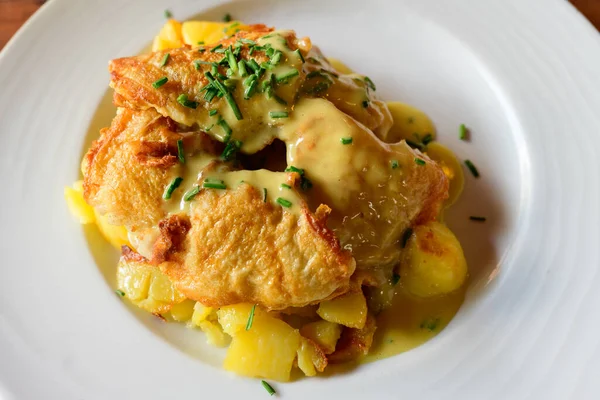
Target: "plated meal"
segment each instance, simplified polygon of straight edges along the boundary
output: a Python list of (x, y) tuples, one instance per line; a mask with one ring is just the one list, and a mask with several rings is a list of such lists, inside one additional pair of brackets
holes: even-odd
[(329, 365), (374, 360), (412, 349), (436, 335), (448, 324), (462, 303), (468, 268), (459, 241), (443, 222), (443, 214), (461, 194), (464, 179), (460, 164), (450, 150), (435, 141), (435, 128), (425, 113), (400, 102), (385, 102), (377, 96), (377, 78), (357, 74), (339, 61), (327, 58), (307, 37), (297, 37), (295, 32), (239, 22), (168, 21), (155, 39), (151, 53), (112, 60), (109, 65), (117, 115), (87, 151), (81, 165), (83, 179), (64, 191), (71, 210), (82, 223), (95, 223), (108, 241), (121, 250), (115, 291), (125, 300), (171, 323), (182, 323), (204, 332), (207, 342), (227, 349), (223, 368), (241, 375), (287, 381), (296, 367), (308, 377), (325, 371)]

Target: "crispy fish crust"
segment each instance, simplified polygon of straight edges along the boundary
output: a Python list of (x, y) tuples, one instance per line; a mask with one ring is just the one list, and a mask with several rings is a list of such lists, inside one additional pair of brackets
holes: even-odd
[(305, 206), (300, 215), (284, 211), (282, 207), (264, 202), (258, 190), (247, 184), (242, 184), (237, 189), (228, 191), (222, 195), (213, 190), (202, 190), (192, 203), (190, 218), (186, 215), (174, 215), (160, 223), (161, 234), (154, 247), (153, 262), (161, 262), (160, 267), (180, 291), (190, 298), (213, 307), (244, 302), (257, 303), (269, 309), (283, 309), (287, 307), (300, 307), (334, 297), (348, 290), (350, 278), (355, 268), (355, 263), (349, 252), (343, 250), (330, 230), (326, 228), (326, 220), (329, 210), (326, 206), (320, 207), (314, 216)]
[(125, 226), (129, 229), (153, 226), (165, 216), (162, 197), (163, 192), (171, 177), (171, 169), (178, 164), (177, 140), (183, 139), (189, 145), (185, 148), (195, 148), (213, 152), (218, 151), (216, 144), (201, 132), (186, 136), (176, 132), (176, 124), (151, 109), (143, 112), (137, 112), (120, 108), (110, 127), (102, 130), (99, 139), (94, 142), (83, 159), (82, 168), (84, 179), (84, 197), (89, 204), (105, 215), (112, 224)]

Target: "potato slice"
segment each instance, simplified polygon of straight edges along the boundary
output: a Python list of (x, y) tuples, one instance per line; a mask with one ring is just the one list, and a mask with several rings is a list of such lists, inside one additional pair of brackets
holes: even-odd
[(448, 178), (450, 183), (449, 190), (449, 196), (444, 203), (444, 207), (448, 207), (456, 202), (463, 190), (464, 186), (464, 173), (460, 162), (451, 150), (444, 146), (436, 142), (428, 144), (426, 153), (431, 159), (435, 161), (441, 166), (444, 173)]
[(297, 361), (299, 369), (307, 376), (315, 376), (317, 371), (319, 372), (323, 372), (328, 362), (325, 354), (318, 345), (309, 339), (301, 337), (301, 343), (297, 353)]
[(366, 300), (362, 292), (355, 292), (343, 295), (332, 300), (321, 302), (317, 312), (318, 315), (325, 320), (353, 328), (362, 328), (365, 323), (367, 315), (367, 307)]
[(342, 328), (339, 324), (331, 322), (325, 320), (321, 320), (306, 324), (300, 330), (300, 334), (305, 338), (309, 339), (321, 348), (325, 354), (330, 354), (334, 352), (338, 340), (342, 332)]
[(467, 264), (459, 241), (446, 226), (438, 222), (429, 222), (429, 223), (415, 227), (412, 235), (408, 241), (402, 255), (400, 267), (401, 284), (412, 294), (421, 297), (430, 297), (450, 293), (461, 287), (467, 278)]
[(64, 187), (64, 194), (70, 213), (82, 224), (86, 224), (95, 222), (95, 216), (93, 208), (87, 204), (83, 196), (82, 181), (77, 181), (70, 187)]
[(201, 302), (196, 302), (194, 306), (193, 313), (191, 320), (192, 324), (196, 326), (200, 326), (203, 321), (210, 320), (216, 320), (217, 318), (215, 309), (211, 307), (205, 306)]
[(206, 335), (208, 345), (209, 344), (218, 347), (225, 347), (229, 344), (231, 339), (230, 336), (223, 332), (222, 327), (216, 322), (206, 320), (199, 322), (198, 326)]
[(242, 375), (252, 377), (259, 377), (281, 381), (288, 381), (290, 377), (290, 372), (300, 344), (300, 336), (299, 332), (280, 320), (265, 314), (259, 313), (254, 316), (252, 327), (248, 330), (238, 328), (233, 338), (224, 362), (224, 369)]
[(367, 354), (373, 342), (373, 339), (376, 328), (376, 322), (374, 317), (369, 314), (362, 329), (348, 328), (344, 328), (340, 338), (336, 347), (336, 351), (327, 357), (330, 363), (342, 363), (357, 360), (358, 358)]
[(173, 305), (170, 311), (172, 318), (176, 321), (180, 322), (184, 322), (189, 321), (192, 317), (194, 313), (194, 306), (196, 302), (192, 300), (187, 299), (181, 303)]
[(182, 29), (182, 24), (176, 20), (170, 19), (165, 24), (162, 28), (157, 37), (155, 37), (152, 47), (152, 51), (157, 51), (180, 47), (183, 46)]

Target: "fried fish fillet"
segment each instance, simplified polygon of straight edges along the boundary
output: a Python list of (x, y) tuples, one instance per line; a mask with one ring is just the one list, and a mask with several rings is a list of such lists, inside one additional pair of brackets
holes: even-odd
[(334, 235), (326, 226), (326, 219), (330, 209), (322, 205), (314, 215), (304, 206), (300, 214), (288, 212), (278, 205), (263, 201), (262, 193), (249, 184), (243, 184), (222, 194), (212, 190), (202, 190), (194, 201), (189, 215), (174, 215), (161, 222), (161, 234), (154, 247), (153, 261), (161, 261), (160, 267), (178, 289), (188, 297), (214, 307), (245, 302), (259, 304), (268, 309), (283, 309), (289, 307), (300, 307), (334, 297), (348, 290), (351, 276), (355, 268), (355, 262), (349, 252), (342, 249)]

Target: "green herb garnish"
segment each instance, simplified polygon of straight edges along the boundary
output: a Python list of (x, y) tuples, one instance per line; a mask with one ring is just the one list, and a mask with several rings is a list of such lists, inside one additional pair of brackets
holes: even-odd
[(223, 18), (223, 21), (226, 22), (230, 22), (232, 20), (232, 16), (228, 13), (226, 13)]
[(276, 200), (277, 203), (284, 207), (289, 208), (292, 206), (292, 202), (289, 201), (283, 198), (279, 197)]
[(353, 138), (352, 137), (348, 137), (346, 138), (341, 138), (340, 140), (343, 145), (347, 145), (352, 143), (353, 142)]
[(486, 221), (486, 217), (476, 216), (470, 216), (469, 219), (473, 221), (484, 222)]
[(163, 57), (159, 65), (160, 67), (164, 67), (167, 63), (168, 62), (170, 57), (170, 53), (166, 53)]
[(178, 103), (185, 107), (195, 109), (197, 108), (198, 104), (196, 101), (189, 100), (187, 95), (185, 94), (180, 94), (177, 99)]
[(210, 50), (212, 51), (210, 52), (214, 53), (221, 49), (222, 47), (223, 49), (223, 45), (221, 44), (219, 44)]
[(202, 187), (212, 189), (226, 189), (226, 186), (223, 180), (209, 180), (207, 179), (203, 182)]
[(183, 180), (183, 178), (179, 177), (175, 177), (171, 182), (166, 188), (163, 194), (163, 200), (167, 200), (171, 199), (172, 194), (180, 185)]
[(399, 162), (396, 160), (391, 160), (390, 164), (392, 169), (397, 169), (399, 166)]
[(237, 140), (230, 140), (227, 144), (220, 157), (224, 161), (229, 161), (233, 159), (238, 151), (239, 151), (242, 145), (242, 142)]
[(198, 194), (200, 190), (200, 186), (196, 186), (193, 188), (184, 195), (184, 201), (190, 201)]
[(423, 145), (427, 146), (429, 143), (433, 141), (433, 136), (429, 133), (425, 135), (421, 141), (423, 144)]
[(467, 129), (464, 123), (459, 126), (459, 139), (462, 140), (466, 140), (467, 138)]
[(364, 79), (364, 80), (367, 85), (371, 90), (376, 91), (376, 86), (373, 81), (369, 78), (365, 76)]
[(411, 228), (407, 228), (404, 232), (401, 239), (401, 247), (404, 248), (405, 248), (408, 241), (412, 235), (413, 233), (413, 229)]
[(437, 328), (440, 321), (440, 318), (427, 318), (427, 319), (423, 321), (420, 325), (421, 330), (422, 329), (426, 329), (430, 331), (434, 331)]
[(118, 289), (114, 291), (116, 292), (115, 293), (121, 297), (124, 297), (125, 295), (125, 294), (122, 290)]
[(286, 172), (295, 172), (302, 176), (303, 176), (305, 172), (304, 170), (293, 166), (289, 166), (283, 171)]
[(170, 10), (166, 9), (164, 11), (164, 17), (168, 19), (172, 18), (172, 14)]
[(414, 162), (418, 165), (422, 166), (426, 164), (425, 160), (424, 160), (420, 158), (414, 158)]
[(368, 108), (369, 104), (369, 101), (368, 100), (364, 100), (362, 103), (363, 108)]
[(291, 189), (291, 186), (287, 184), (283, 183), (279, 186), (282, 188)]
[(161, 78), (152, 83), (152, 86), (156, 89), (160, 88), (162, 86), (168, 82), (168, 78), (166, 77), (162, 77), (164, 78)]
[(263, 202), (265, 202), (266, 204), (267, 198), (267, 188), (263, 188)]
[(273, 396), (276, 392), (272, 387), (270, 384), (263, 380), (261, 380), (261, 383), (262, 385), (269, 394), (269, 395)]
[(271, 111), (270, 113), (269, 111), (269, 116), (274, 119), (285, 118), (289, 117), (288, 116), (288, 112), (284, 111)]
[(218, 112), (218, 110), (214, 109), (213, 109), (209, 111), (209, 116), (213, 116), (217, 114)]
[(256, 304), (253, 304), (247, 322), (246, 327), (246, 331), (250, 330), (252, 326), (255, 313)]
[(177, 142), (178, 155), (178, 159), (180, 163), (185, 164), (185, 157), (184, 148), (184, 144), (182, 139), (179, 139)]
[(277, 83), (280, 83), (287, 82), (289, 79), (299, 75), (299, 71), (296, 69), (290, 69), (290, 70), (275, 77)]
[(464, 162), (467, 167), (475, 178), (477, 178), (480, 176), (479, 172), (473, 163), (469, 160), (465, 160)]
[(245, 77), (249, 74), (248, 73), (246, 69), (246, 64), (244, 60), (240, 60), (238, 63), (238, 69), (241, 77)]
[(296, 49), (294, 52), (300, 59), (302, 62), (303, 63), (305, 63), (305, 60), (302, 54), (299, 49)]

